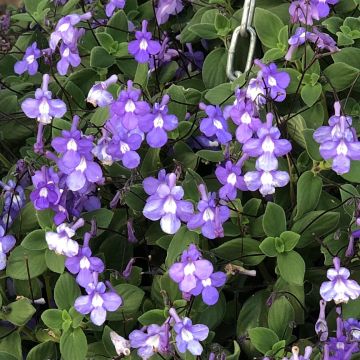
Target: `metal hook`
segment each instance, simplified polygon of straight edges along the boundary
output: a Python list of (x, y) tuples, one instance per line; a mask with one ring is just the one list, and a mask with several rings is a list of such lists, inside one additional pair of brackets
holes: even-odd
[(256, 42), (256, 33), (252, 26), (253, 18), (255, 10), (255, 4), (256, 0), (245, 0), (243, 10), (241, 25), (235, 29), (233, 34), (228, 52), (227, 65), (226, 70), (227, 76), (231, 82), (232, 81), (238, 78), (243, 72), (238, 70), (234, 71), (234, 59), (236, 48), (237, 43), (239, 37), (250, 37), (250, 41), (248, 54), (246, 64), (244, 72), (250, 71), (252, 64), (255, 50)]

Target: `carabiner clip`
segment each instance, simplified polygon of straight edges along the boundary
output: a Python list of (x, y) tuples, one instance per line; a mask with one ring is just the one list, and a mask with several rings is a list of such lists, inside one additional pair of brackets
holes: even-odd
[(237, 43), (239, 37), (246, 37), (250, 36), (250, 41), (248, 54), (246, 64), (244, 72), (250, 71), (253, 61), (256, 43), (256, 33), (252, 26), (253, 18), (255, 10), (255, 0), (245, 0), (243, 10), (241, 25), (235, 29), (233, 34), (228, 52), (227, 65), (226, 70), (227, 76), (231, 82), (239, 77), (243, 72), (238, 70), (234, 70), (234, 59), (236, 48)]

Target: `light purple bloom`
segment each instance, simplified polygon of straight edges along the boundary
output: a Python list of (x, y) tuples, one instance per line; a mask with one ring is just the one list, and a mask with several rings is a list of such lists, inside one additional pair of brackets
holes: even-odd
[[(4, 197), (4, 202), (1, 216), (3, 223), (7, 225), (7, 227), (12, 224), (13, 220), (17, 217), (21, 209), (25, 204), (26, 196), (23, 187), (13, 180), (9, 180), (6, 184), (0, 181), (0, 185), (4, 191), (3, 195)], [(1, 219), (0, 222), (1, 225)]]
[(180, 54), (177, 50), (169, 48), (169, 45), (170, 39), (164, 32), (164, 35), (163, 39), (161, 43), (161, 49), (159, 53), (150, 58), (149, 63), (149, 70), (154, 71), (161, 66), (162, 66), (168, 63), (174, 58), (175, 58)]
[(197, 248), (194, 244), (190, 244), (187, 250), (184, 250), (181, 257), (181, 261), (175, 263), (170, 267), (169, 271), (169, 275), (171, 279), (175, 282), (179, 284), (179, 289), (185, 293), (189, 293), (197, 287), (198, 281), (206, 280), (209, 279), (213, 272), (213, 265), (207, 260), (201, 258), (201, 254)]
[(326, 304), (325, 300), (320, 300), (320, 307), (319, 316), (317, 321), (315, 324), (315, 331), (319, 338), (322, 342), (327, 340), (329, 332), (325, 314)]
[(14, 68), (15, 73), (19, 74), (20, 75), (27, 71), (28, 71), (29, 75), (34, 75), (37, 73), (38, 69), (38, 64), (37, 59), (41, 57), (41, 52), (42, 51), (37, 48), (37, 44), (35, 41), (33, 44), (26, 49), (24, 56), (22, 60), (15, 63)]
[(109, 105), (113, 102), (113, 97), (111, 93), (107, 91), (107, 88), (111, 85), (116, 83), (118, 79), (117, 75), (112, 75), (110, 78), (104, 81), (98, 83), (93, 86), (90, 90), (87, 97), (87, 102), (91, 103), (94, 106), (98, 106), (103, 107)]
[(219, 190), (219, 198), (226, 200), (234, 200), (237, 195), (237, 189), (244, 191), (247, 191), (247, 187), (241, 174), (241, 167), (248, 157), (249, 156), (245, 155), (234, 165), (229, 159), (226, 163), (224, 167), (219, 165), (217, 167), (215, 173), (216, 177), (223, 186)]
[(104, 271), (104, 263), (100, 258), (92, 256), (92, 252), (89, 246), (89, 242), (91, 235), (90, 233), (86, 233), (84, 237), (84, 243), (82, 247), (79, 251), (77, 255), (66, 258), (65, 265), (69, 272), (73, 274), (77, 274), (76, 280), (79, 285), (85, 288), (93, 281), (93, 273), (95, 272), (100, 273)]
[(60, 199), (60, 190), (58, 186), (59, 181), (59, 177), (53, 168), (48, 168), (44, 165), (41, 170), (36, 172), (32, 177), (32, 181), (34, 186), (34, 190), (30, 193), (30, 199), (33, 203), (36, 210), (43, 210), (48, 208), (52, 208), (57, 205)]
[(205, 186), (201, 183), (198, 188), (201, 195), (201, 199), (198, 204), (197, 208), (199, 212), (191, 217), (187, 224), (187, 225), (190, 230), (194, 230), (201, 227), (201, 231), (203, 235), (209, 239), (214, 239), (218, 237), (224, 237), (223, 223), (229, 219), (230, 215), (230, 211), (228, 207), (224, 205), (216, 205), (216, 193), (207, 193)]
[(102, 130), (102, 137), (98, 140), (97, 145), (95, 145), (92, 151), (92, 153), (103, 165), (107, 165), (110, 166), (113, 164), (114, 160), (111, 155), (107, 153), (109, 142), (110, 144), (111, 139), (108, 132), (104, 127)]
[(135, 33), (136, 40), (129, 42), (128, 46), (128, 50), (130, 54), (134, 56), (136, 61), (140, 63), (145, 63), (149, 61), (151, 55), (155, 55), (159, 53), (161, 49), (161, 44), (157, 41), (151, 40), (152, 36), (151, 32), (148, 32), (147, 29), (148, 22), (145, 20), (143, 20), (142, 25), (142, 30)]
[(6, 258), (6, 254), (14, 247), (16, 243), (16, 238), (12, 235), (5, 235), (5, 231), (3, 226), (0, 225), (0, 270), (1, 270), (5, 269), (7, 260)]
[(360, 160), (360, 143), (357, 138), (355, 129), (351, 127), (352, 123), (352, 118), (348, 116), (342, 116), (340, 113), (340, 105), (337, 101), (334, 105), (335, 111), (335, 115), (329, 119), (329, 126), (321, 126), (314, 132), (313, 136), (316, 142), (320, 143), (320, 148), (319, 148), (321, 156), (326, 160), (332, 159), (332, 169), (339, 174), (343, 174), (349, 172), (350, 168), (351, 160)]
[(85, 315), (90, 313), (90, 318), (92, 322), (96, 325), (101, 326), (105, 322), (106, 318), (107, 311), (113, 312), (117, 310), (121, 306), (122, 302), (122, 298), (111, 288), (111, 284), (107, 282), (108, 287), (110, 287), (110, 291), (106, 291), (106, 285), (102, 282), (98, 282), (98, 274), (94, 272), (94, 282), (89, 284), (86, 289), (87, 295), (78, 297), (75, 301), (74, 308), (80, 313)]
[(148, 144), (153, 148), (160, 148), (166, 144), (168, 140), (167, 132), (171, 131), (176, 129), (178, 125), (178, 120), (176, 116), (168, 113), (168, 109), (167, 105), (170, 99), (169, 95), (165, 95), (160, 103), (155, 103), (153, 108), (153, 112), (140, 118), (138, 125), (141, 131), (147, 133), (146, 138)]
[(77, 255), (79, 250), (79, 246), (77, 242), (71, 239), (75, 236), (76, 230), (84, 225), (84, 219), (79, 219), (76, 223), (71, 226), (65, 223), (64, 223), (56, 227), (56, 232), (49, 231), (45, 233), (45, 238), (48, 245), (49, 249), (54, 251), (58, 254), (67, 256), (71, 257)]
[(168, 327), (165, 325), (160, 326), (160, 325), (153, 324), (145, 327), (141, 330), (135, 330), (130, 333), (129, 337), (130, 343), (132, 348), (138, 349), (137, 353), (143, 360), (147, 360), (153, 355), (158, 352), (158, 353), (166, 355), (168, 352), (170, 333)]
[(66, 75), (68, 71), (70, 65), (73, 67), (77, 67), (81, 64), (81, 59), (79, 55), (77, 47), (73, 45), (70, 46), (63, 43), (60, 46), (60, 52), (61, 58), (59, 62), (57, 64), (57, 69), (60, 75)]
[(122, 90), (119, 95), (118, 99), (111, 105), (110, 110), (110, 120), (115, 128), (117, 124), (121, 123), (125, 129), (130, 130), (137, 128), (139, 120), (141, 117), (150, 112), (150, 107), (148, 103), (140, 100), (141, 94), (141, 90), (133, 88), (133, 84), (130, 79), (127, 83), (127, 90)]
[(168, 20), (170, 15), (176, 15), (181, 12), (184, 7), (182, 0), (159, 0), (158, 4), (156, 8), (156, 18), (159, 25), (166, 23)]
[(339, 49), (334, 39), (329, 35), (320, 31), (316, 28), (314, 26), (313, 31), (313, 32), (309, 34), (309, 41), (313, 42), (315, 45), (317, 49), (323, 50), (327, 50), (330, 52), (335, 52), (339, 51)]
[(224, 118), (220, 106), (206, 105), (200, 102), (199, 107), (205, 112), (208, 117), (202, 119), (200, 123), (200, 131), (208, 137), (214, 136), (215, 135), (218, 140), (221, 144), (225, 144), (232, 140), (232, 136), (228, 129), (227, 121)]
[(295, 34), (289, 38), (288, 42), (290, 46), (286, 55), (285, 56), (285, 60), (291, 60), (293, 54), (299, 46), (303, 45), (308, 38), (311, 33), (307, 31), (306, 30), (306, 29), (302, 27), (298, 27), (300, 28), (297, 28)]
[[(194, 212), (192, 202), (182, 200), (184, 193), (182, 186), (176, 186), (176, 173), (171, 173), (166, 176), (165, 182), (160, 184), (157, 188), (155, 193), (152, 194), (147, 200), (142, 214), (147, 218), (153, 221), (160, 220), (160, 226), (165, 233), (174, 234), (181, 227), (181, 221), (188, 222)], [(145, 184), (144, 185), (145, 192), (147, 192)]]
[(337, 304), (343, 303), (347, 303), (349, 299), (355, 300), (359, 297), (360, 293), (360, 287), (358, 283), (353, 280), (349, 280), (350, 275), (350, 271), (344, 267), (340, 267), (340, 258), (334, 257), (333, 261), (334, 265), (334, 269), (327, 269), (327, 277), (331, 281), (323, 282), (320, 288), (320, 294), (325, 301), (329, 301), (333, 300)]
[(116, 9), (123, 9), (125, 5), (125, 0), (109, 0), (109, 1), (106, 6), (105, 11), (107, 17), (111, 17)]
[(177, 348), (180, 353), (184, 353), (188, 350), (192, 355), (198, 356), (202, 354), (203, 348), (200, 342), (204, 340), (208, 337), (209, 333), (209, 329), (206, 325), (200, 324), (193, 325), (191, 320), (187, 317), (180, 319), (174, 308), (169, 309), (169, 313), (175, 321), (174, 329), (176, 333), (176, 342)]
[(360, 323), (357, 319), (351, 318), (349, 318), (344, 321), (344, 328), (347, 338), (351, 341), (355, 341), (359, 342), (360, 340)]
[(52, 93), (48, 90), (49, 76), (48, 74), (44, 74), (43, 77), (42, 87), (37, 89), (35, 93), (35, 99), (28, 98), (22, 102), (21, 107), (23, 111), (27, 117), (37, 119), (38, 122), (45, 125), (50, 123), (53, 117), (61, 118), (67, 111), (65, 103), (61, 100), (57, 99), (52, 100)]

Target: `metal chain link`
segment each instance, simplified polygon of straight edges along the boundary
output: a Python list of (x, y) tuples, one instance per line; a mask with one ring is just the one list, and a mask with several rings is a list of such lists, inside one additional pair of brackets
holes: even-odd
[[(256, 42), (256, 33), (252, 26), (253, 18), (255, 10), (255, 4), (256, 0), (245, 0), (244, 3), (242, 18), (240, 26), (235, 29), (231, 40), (230, 47), (228, 53), (226, 73), (230, 81), (237, 79), (242, 73), (250, 70), (252, 65), (255, 50)], [(238, 42), (239, 37), (247, 38), (250, 37), (250, 41), (247, 59), (245, 68), (243, 72), (238, 70), (234, 70), (234, 59), (236, 50), (236, 46)]]

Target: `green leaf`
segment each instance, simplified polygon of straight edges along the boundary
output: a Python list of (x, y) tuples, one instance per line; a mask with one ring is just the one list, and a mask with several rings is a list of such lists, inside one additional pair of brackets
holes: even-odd
[(116, 41), (120, 43), (125, 42), (128, 40), (128, 20), (126, 15), (124, 11), (120, 10), (114, 13), (114, 14), (108, 22), (106, 28), (105, 32), (110, 35)]
[(284, 242), (281, 237), (276, 237), (275, 240), (275, 247), (278, 254), (280, 254), (284, 252), (285, 251), (285, 247)]
[(320, 238), (336, 229), (340, 218), (340, 214), (336, 212), (316, 211), (312, 211), (305, 215), (294, 223), (291, 230), (301, 235), (299, 242), (297, 245), (298, 248), (302, 248), (307, 246), (310, 244), (317, 244), (316, 237)]
[(196, 154), (198, 157), (208, 161), (217, 163), (223, 161), (224, 159), (224, 155), (222, 151), (203, 150), (201, 150), (196, 153)]
[(21, 299), (7, 305), (5, 310), (4, 308), (0, 314), (0, 318), (4, 320), (8, 321), (15, 325), (20, 326), (25, 325), (29, 321), (36, 311), (34, 307), (33, 307), (28, 299)]
[(184, 92), (184, 88), (180, 86), (174, 85), (170, 85), (172, 86), (168, 89), (166, 93), (170, 96), (170, 101), (168, 105), (169, 113), (169, 114), (173, 114), (177, 116), (179, 122), (184, 121), (186, 116), (187, 109), (186, 102), (187, 104), (186, 98)]
[(263, 354), (272, 349), (272, 346), (279, 341), (279, 339), (275, 332), (274, 332), (270, 329), (262, 327), (255, 327), (257, 328), (253, 328), (248, 331), (251, 343), (252, 343), (255, 348)]
[(203, 65), (202, 75), (203, 81), (207, 89), (215, 88), (214, 87), (223, 83), (227, 82), (226, 70), (227, 56), (227, 51), (223, 48), (217, 48), (211, 52), (206, 58)]
[(39, 0), (24, 0), (24, 3), (26, 11), (31, 14), (34, 14), (37, 10), (39, 2)]
[(260, 39), (262, 44), (269, 48), (277, 48), (278, 36), (284, 25), (280, 18), (272, 12), (268, 10), (256, 7), (255, 14), (254, 23), (257, 34)]
[(92, 115), (90, 119), (90, 122), (95, 125), (101, 127), (99, 126), (103, 126), (108, 119), (109, 117), (109, 108), (107, 107), (98, 107)]
[(154, 174), (154, 169), (158, 169), (161, 165), (160, 160), (159, 153), (160, 155), (160, 149), (156, 148), (149, 148), (144, 158), (142, 163), (140, 172), (143, 177), (149, 176)]
[(249, 238), (237, 238), (232, 240), (228, 241), (216, 248), (211, 251), (217, 256), (228, 261), (240, 260), (246, 265), (256, 265), (263, 261), (265, 257), (264, 255), (261, 255), (259, 247), (260, 243), (256, 240)]
[(273, 237), (268, 237), (264, 239), (259, 246), (260, 249), (266, 256), (271, 257), (276, 257), (278, 253), (275, 245), (275, 238)]
[(270, 201), (267, 205), (264, 216), (262, 221), (264, 230), (266, 235), (275, 237), (279, 235), (286, 230), (286, 218), (285, 213), (282, 207)]
[[(335, 90), (340, 91), (345, 90), (353, 84), (354, 80), (358, 75), (360, 70), (353, 67), (343, 62), (338, 62), (333, 64), (332, 64), (325, 69), (324, 73), (328, 81), (330, 81)], [(331, 87), (329, 86), (326, 88), (330, 91)]]
[(341, 177), (348, 181), (356, 183), (360, 183), (360, 162), (358, 161), (351, 161), (351, 165), (350, 170), (348, 173), (344, 174), (341, 175)]
[(185, 168), (195, 169), (197, 165), (198, 161), (198, 157), (196, 155), (188, 145), (182, 141), (178, 141), (174, 146), (175, 159), (179, 161)]
[(11, 332), (6, 335), (7, 336), (2, 336), (2, 338), (0, 342), (0, 360), (22, 360), (23, 358), (22, 352), (22, 348), (20, 332), (19, 331)]
[(36, 216), (38, 220), (38, 223), (41, 228), (45, 230), (49, 230), (53, 228), (54, 223), (53, 219), (55, 214), (53, 210), (49, 209), (45, 209), (47, 210), (37, 211), (36, 212)]
[(100, 68), (107, 68), (111, 66), (114, 62), (114, 59), (103, 47), (97, 46), (91, 50), (90, 57), (90, 65), (91, 67)]
[(167, 256), (165, 262), (166, 266), (169, 267), (174, 263), (179, 255), (191, 244), (198, 244), (199, 240), (199, 236), (196, 232), (188, 230), (186, 226), (182, 226), (173, 237), (172, 241), (171, 241), (167, 252)]
[(284, 242), (284, 250), (287, 251), (291, 251), (297, 244), (300, 238), (300, 235), (294, 232), (290, 231), (284, 231), (280, 236), (280, 237)]
[(297, 184), (297, 211), (296, 215), (294, 219), (295, 221), (300, 218), (306, 213), (315, 209), (319, 201), (321, 194), (323, 184), (322, 179), (311, 171), (305, 171), (300, 177)]
[(52, 271), (56, 273), (62, 274), (64, 272), (65, 262), (65, 256), (63, 255), (56, 254), (55, 252), (48, 249), (46, 249), (45, 254), (45, 261), (48, 268)]
[(281, 277), (286, 281), (290, 283), (298, 285), (302, 285), (304, 281), (305, 267), (305, 263), (301, 255), (294, 251), (290, 251), (280, 254), (277, 258), (277, 264)]
[(60, 339), (60, 350), (63, 360), (85, 360), (88, 348), (86, 336), (81, 328), (77, 328), (75, 329), (70, 329), (63, 333)]
[(44, 323), (48, 328), (53, 329), (61, 329), (62, 327), (63, 320), (62, 315), (62, 311), (58, 309), (47, 309), (41, 314), (41, 318)]
[(75, 280), (69, 273), (63, 273), (59, 278), (56, 283), (54, 291), (54, 298), (57, 305), (59, 309), (63, 309), (68, 310), (72, 307), (77, 297), (81, 295), (80, 289)]
[(266, 63), (271, 62), (278, 59), (282, 58), (285, 55), (286, 51), (278, 48), (273, 48), (268, 50), (267, 50), (264, 55), (263, 60)]
[(304, 129), (303, 132), (306, 148), (308, 154), (313, 160), (318, 161), (323, 161), (323, 159), (319, 151), (319, 144), (314, 140), (313, 136), (314, 130), (310, 129)]
[(321, 84), (318, 83), (313, 86), (309, 84), (307, 84), (302, 88), (301, 92), (301, 96), (305, 104), (309, 107), (310, 107), (316, 103), (316, 102), (319, 98), (322, 92), (322, 88)]
[(233, 91), (230, 83), (225, 83), (217, 86), (213, 88), (208, 90), (205, 95), (205, 99), (210, 103), (214, 105), (218, 105), (224, 102), (225, 100), (230, 98), (234, 93)]
[(335, 63), (344, 63), (354, 68), (360, 69), (360, 65), (358, 60), (360, 57), (360, 49), (355, 47), (348, 47), (342, 49), (338, 52), (331, 55)]
[(217, 32), (220, 36), (226, 36), (229, 32), (231, 30), (230, 27), (230, 21), (224, 16), (218, 13), (215, 18), (215, 28)]
[(301, 78), (301, 73), (295, 69), (291, 68), (280, 68), (279, 70), (283, 71), (289, 74), (290, 76), (290, 83), (286, 90), (287, 94), (291, 94), (295, 93), (298, 87), (299, 83), (299, 78)]
[(153, 309), (146, 312), (139, 317), (138, 320), (143, 326), (154, 324), (162, 325), (166, 319), (165, 317), (164, 310), (157, 309)]
[(134, 84), (138, 84), (142, 87), (140, 88), (146, 88), (148, 79), (148, 63), (138, 63), (136, 73), (135, 72)]
[(51, 359), (56, 358), (56, 346), (54, 342), (50, 341), (46, 341), (35, 346), (30, 350), (26, 358), (26, 360)]
[(268, 316), (268, 320), (269, 328), (275, 332), (278, 335), (279, 339), (287, 339), (291, 336), (292, 328), (293, 323), (295, 319), (295, 313), (293, 308), (291, 304), (284, 295), (274, 301), (271, 306), (269, 310)]
[(111, 49), (114, 43), (114, 40), (111, 35), (105, 32), (99, 32), (101, 33), (97, 33), (96, 36), (99, 42), (104, 49), (110, 53), (111, 51)]
[(45, 238), (45, 231), (43, 230), (35, 230), (33, 231), (27, 235), (25, 237), (21, 244), (25, 249), (32, 250), (40, 250), (47, 249), (48, 247)]
[(201, 38), (210, 40), (212, 39), (216, 39), (218, 36), (218, 34), (214, 25), (214, 24), (207, 23), (204, 23), (200, 24), (196, 24), (192, 25), (189, 27), (189, 31)]
[(229, 355), (226, 356), (226, 360), (237, 360), (239, 359), (241, 350), (239, 345), (237, 341), (234, 340), (233, 342), (234, 346), (234, 350), (233, 354)]
[(44, 257), (45, 252), (43, 251), (31, 250), (27, 249), (20, 245), (11, 251), (8, 261), (6, 272), (7, 276), (17, 279), (22, 280), (27, 280), (30, 276), (30, 278), (34, 278), (42, 274), (46, 270), (45, 255)]
[(289, 135), (295, 142), (301, 146), (301, 147), (306, 148), (306, 145), (303, 133), (303, 130), (307, 127), (304, 118), (299, 114), (290, 118), (288, 122), (287, 123), (287, 127)]

